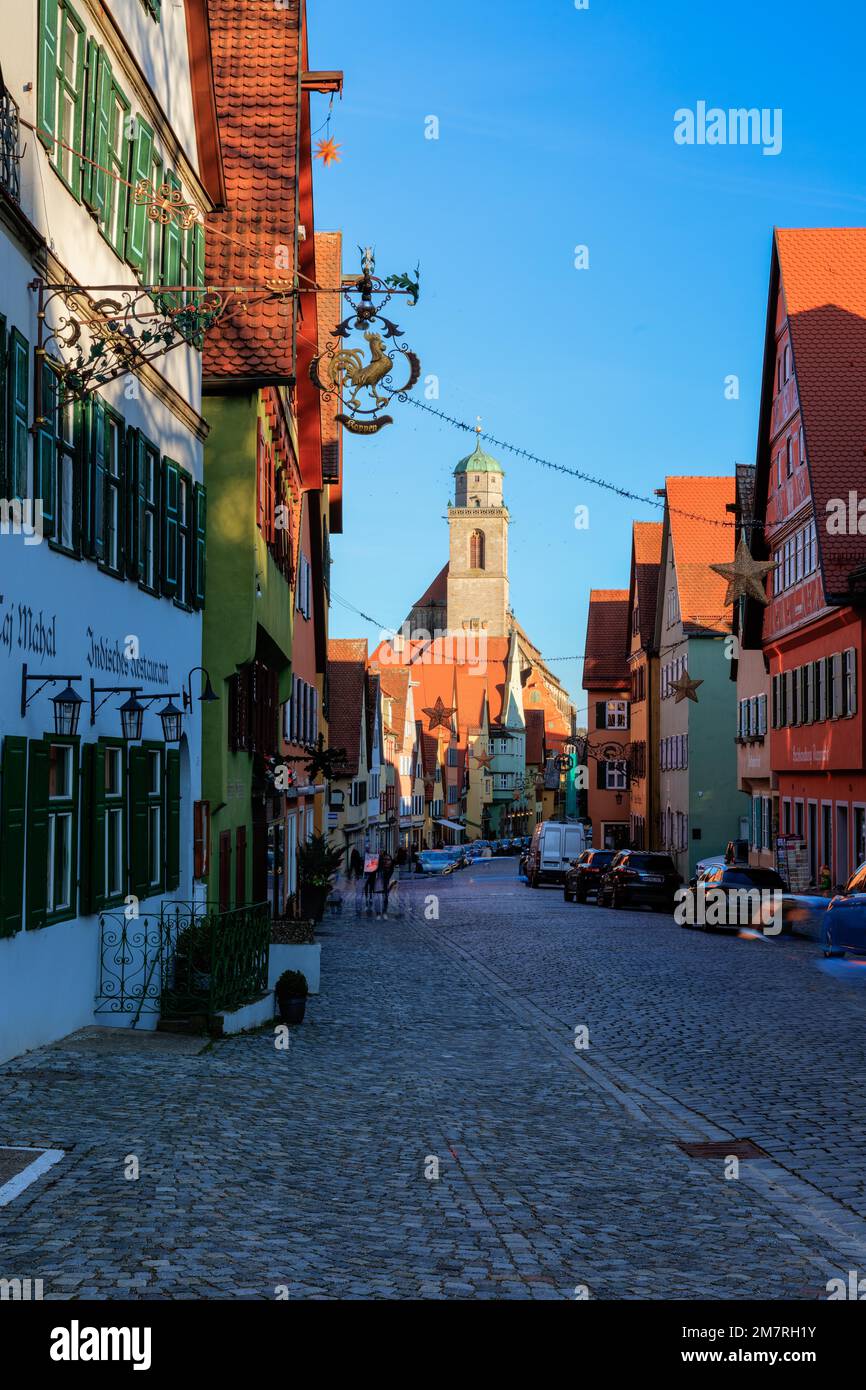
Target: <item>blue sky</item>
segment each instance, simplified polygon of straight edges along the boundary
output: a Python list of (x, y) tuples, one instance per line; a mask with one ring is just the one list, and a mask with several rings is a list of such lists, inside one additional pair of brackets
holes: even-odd
[[(316, 225), (343, 228), (345, 262), (353, 269), (357, 243), (374, 243), (380, 273), (422, 267), (422, 296), (417, 309), (400, 308), (399, 321), (428, 372), (440, 378), (440, 408), (545, 457), (651, 494), (667, 473), (724, 474), (753, 459), (772, 226), (861, 225), (866, 215), (862, 90), (863, 17), (852, 0), (831, 10), (792, 0), (783, 9), (737, 0), (709, 7), (690, 0), (594, 0), (581, 12), (568, 0), (428, 4), (383, 0), (370, 10), (351, 0), (309, 0), (312, 67), (345, 70), (345, 96), (335, 104), (331, 132), (342, 145), (343, 163), (316, 171)], [(452, 470), (473, 440), (423, 413), (395, 403), (395, 423), (373, 439), (346, 439), (345, 530), (334, 542), (333, 590), (383, 623), (397, 625), (447, 558), (445, 508), (453, 489)], [(656, 512), (495, 450), (506, 471), (512, 605), (533, 638), (550, 658), (582, 653), (589, 588), (628, 586), (631, 520), (657, 519)], [(767, 157), (758, 146), (680, 146), (674, 142), (674, 112), (703, 100), (710, 107), (763, 107), (782, 110), (782, 153)], [(378, 630), (335, 602), (331, 635), (376, 637)], [(554, 667), (582, 707), (581, 663), (569, 660)], [(725, 400), (725, 377), (739, 376), (740, 400)], [(574, 529), (574, 508), (590, 507), (589, 530)], [(425, 140), (425, 117), (439, 117), (440, 139)], [(589, 270), (573, 268), (577, 245), (589, 247)], [(327, 115), (327, 98), (315, 97), (314, 125)]]

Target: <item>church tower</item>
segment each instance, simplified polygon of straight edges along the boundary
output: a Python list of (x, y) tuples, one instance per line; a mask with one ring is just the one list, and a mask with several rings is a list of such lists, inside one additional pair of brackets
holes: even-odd
[(489, 637), (508, 636), (508, 566), (507, 545), (509, 518), (502, 492), (504, 472), (500, 464), (482, 450), (479, 437), (474, 452), (459, 462), (455, 469), (455, 502), (448, 510), (450, 545), (447, 579), (447, 625), (449, 631), (457, 633), (467, 630), (486, 632)]

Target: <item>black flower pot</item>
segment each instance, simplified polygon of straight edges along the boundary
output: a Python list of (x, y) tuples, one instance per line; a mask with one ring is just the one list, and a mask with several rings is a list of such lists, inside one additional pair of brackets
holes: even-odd
[(305, 1015), (306, 997), (278, 997), (277, 1001), (281, 1022), (288, 1025), (296, 1025), (302, 1023)]

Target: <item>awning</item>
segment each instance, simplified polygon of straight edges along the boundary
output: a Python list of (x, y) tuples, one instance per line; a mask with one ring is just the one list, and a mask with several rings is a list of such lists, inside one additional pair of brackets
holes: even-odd
[(434, 823), (440, 825), (453, 829), (461, 831), (465, 831), (465, 826), (461, 823), (446, 819), (436, 819)]

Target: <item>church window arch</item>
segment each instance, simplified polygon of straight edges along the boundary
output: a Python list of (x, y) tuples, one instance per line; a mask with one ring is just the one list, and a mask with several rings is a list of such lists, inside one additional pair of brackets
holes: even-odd
[(485, 537), (483, 531), (476, 529), (472, 534), (470, 538), (470, 568), (483, 570), (485, 567)]

